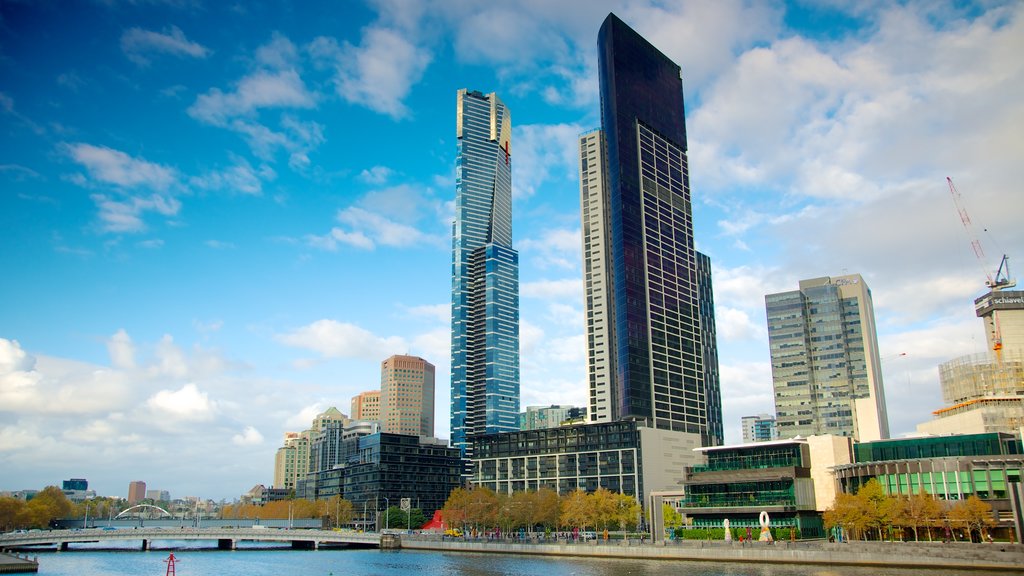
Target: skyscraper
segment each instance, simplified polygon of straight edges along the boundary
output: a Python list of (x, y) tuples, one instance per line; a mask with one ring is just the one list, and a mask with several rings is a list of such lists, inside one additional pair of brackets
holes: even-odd
[(145, 499), (146, 487), (146, 483), (143, 481), (131, 481), (129, 484), (127, 502), (130, 506), (138, 503)]
[(682, 87), (680, 67), (611, 13), (602, 25), (598, 36), (602, 129), (580, 136), (580, 178), (586, 296), (590, 422), (636, 420), (658, 429), (700, 434), (704, 446), (722, 443), (722, 424), (709, 259), (694, 250)]
[(391, 433), (434, 437), (434, 404), (435, 370), (434, 365), (419, 357), (403, 355), (393, 355), (381, 363), (381, 420), (384, 432)]
[(363, 392), (353, 397), (351, 401), (351, 418), (354, 420), (369, 421), (380, 421), (381, 417), (381, 390), (372, 390)]
[(765, 295), (778, 433), (783, 438), (821, 434), (850, 436), (863, 442), (888, 438), (889, 432), (871, 295), (869, 288), (858, 273), (833, 278), (825, 277), (799, 281), (799, 290)]
[(462, 89), (457, 96), (456, 216), (453, 225), (451, 382), (451, 443), (467, 456), (468, 437), (480, 434), (518, 430), (519, 408), (519, 329), (518, 254), (512, 247), (511, 212), (511, 114), (494, 93), (488, 94)]

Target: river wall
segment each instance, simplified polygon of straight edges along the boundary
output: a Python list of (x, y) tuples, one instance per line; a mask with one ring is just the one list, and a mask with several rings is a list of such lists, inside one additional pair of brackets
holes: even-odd
[(822, 541), (808, 541), (766, 543), (758, 542), (676, 541), (661, 545), (634, 541), (608, 543), (597, 541), (574, 543), (522, 543), (498, 540), (445, 540), (418, 538), (414, 535), (402, 535), (401, 545), (402, 549), (433, 550), (460, 552), (522, 554), (726, 562), (904, 567), (909, 568), (940, 568), (966, 570), (990, 570), (1024, 575), (1024, 546), (1015, 544), (868, 542), (831, 543)]

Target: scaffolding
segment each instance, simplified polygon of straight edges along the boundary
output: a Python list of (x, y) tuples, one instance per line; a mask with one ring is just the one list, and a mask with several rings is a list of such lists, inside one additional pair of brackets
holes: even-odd
[(959, 357), (939, 365), (940, 381), (944, 401), (948, 406), (982, 398), (1016, 396), (1024, 396), (1024, 353), (1018, 350), (1003, 350), (1001, 358), (992, 353), (976, 354)]

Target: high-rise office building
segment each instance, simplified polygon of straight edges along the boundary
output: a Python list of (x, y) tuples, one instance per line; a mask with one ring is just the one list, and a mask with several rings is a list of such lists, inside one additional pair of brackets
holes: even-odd
[(143, 481), (133, 481), (129, 483), (127, 502), (130, 506), (138, 503), (145, 499), (146, 495), (146, 483)]
[(681, 73), (680, 67), (611, 13), (602, 25), (598, 38), (602, 129), (580, 136), (580, 175), (591, 423), (635, 419), (657, 429), (700, 434), (703, 446), (722, 443), (722, 424), (709, 259), (694, 250)]
[(384, 432), (391, 433), (434, 437), (434, 399), (435, 369), (434, 365), (419, 357), (403, 355), (393, 355), (381, 363), (381, 420)]
[(380, 421), (381, 417), (381, 390), (364, 391), (351, 399), (351, 419), (362, 421)]
[(799, 281), (799, 290), (765, 295), (778, 433), (783, 438), (821, 434), (850, 436), (863, 442), (888, 438), (889, 433), (872, 301), (870, 290), (859, 273), (832, 278), (826, 277)]
[(345, 426), (352, 422), (349, 418), (334, 407), (330, 407), (313, 419), (311, 428), (300, 432), (285, 432), (283, 446), (278, 449), (275, 455), (274, 482), (274, 488), (295, 489), (298, 483), (305, 478), (310, 470), (310, 448), (313, 442), (334, 424)]
[(742, 441), (746, 443), (761, 442), (774, 440), (778, 438), (778, 434), (776, 425), (775, 416), (768, 414), (760, 414), (755, 416), (745, 416), (741, 418), (742, 436)]
[(518, 254), (512, 247), (511, 204), (511, 114), (495, 93), (487, 94), (462, 89), (457, 96), (456, 216), (453, 225), (451, 376), (451, 443), (465, 455), (470, 447), (468, 438), (475, 435), (517, 430), (519, 410), (519, 327)]

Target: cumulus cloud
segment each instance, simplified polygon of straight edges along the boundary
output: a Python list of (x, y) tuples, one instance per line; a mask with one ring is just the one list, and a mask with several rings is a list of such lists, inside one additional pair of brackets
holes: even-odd
[(262, 434), (257, 429), (252, 426), (246, 426), (243, 431), (237, 434), (232, 437), (232, 443), (238, 446), (250, 446), (262, 444), (264, 439)]
[[(107, 147), (84, 143), (64, 144), (63, 149), (71, 159), (85, 168), (88, 175), (76, 174), (70, 177), (71, 181), (90, 188), (113, 187), (113, 194), (95, 193), (91, 197), (98, 208), (102, 229), (111, 232), (139, 232), (146, 229), (144, 217), (146, 213), (153, 212), (165, 216), (175, 216), (182, 206), (173, 193), (179, 185), (179, 173), (173, 168), (133, 157), (124, 152)], [(140, 191), (146, 189), (151, 190), (149, 194)]]
[(548, 229), (539, 234), (525, 238), (516, 243), (521, 255), (533, 257), (542, 268), (552, 267), (570, 270), (579, 269), (582, 256), (582, 245), (581, 232), (579, 228), (571, 230), (563, 229)]
[(578, 125), (565, 123), (550, 125), (531, 125), (513, 126), (513, 197), (519, 200), (531, 197), (544, 182), (550, 179), (572, 181), (577, 179), (578, 171), (578, 136), (584, 129)]
[(125, 31), (121, 38), (121, 47), (126, 56), (132, 61), (139, 65), (144, 66), (150, 63), (148, 55), (154, 53), (166, 54), (181, 57), (205, 58), (211, 53), (209, 49), (198, 43), (188, 40), (183, 32), (177, 26), (171, 26), (163, 32), (156, 32), (134, 27)]
[(273, 181), (276, 177), (276, 172), (269, 166), (264, 164), (255, 169), (245, 158), (236, 157), (234, 165), (219, 171), (210, 171), (200, 176), (192, 177), (189, 182), (198, 188), (212, 190), (221, 190), (250, 195), (262, 195), (264, 181)]
[(95, 181), (128, 189), (143, 187), (159, 191), (166, 191), (177, 183), (178, 177), (175, 169), (130, 156), (124, 152), (107, 147), (83, 143), (74, 143), (63, 146), (67, 153), (75, 162), (85, 167), (91, 178)]
[(562, 279), (560, 280), (543, 280), (521, 283), (520, 288), (520, 294), (524, 297), (547, 299), (563, 298), (577, 300), (583, 295), (582, 279)]
[[(257, 69), (239, 79), (232, 89), (226, 91), (215, 87), (198, 96), (187, 111), (190, 116), (202, 123), (231, 130), (241, 135), (256, 155), (265, 160), (271, 160), (278, 151), (283, 150), (288, 154), (288, 164), (294, 170), (302, 172), (310, 166), (309, 153), (324, 142), (323, 126), (316, 121), (302, 120), (284, 112), (275, 126), (261, 117), (265, 111), (278, 110), (286, 112), (309, 110), (317, 106), (318, 95), (307, 87), (301, 75), (301, 59), (298, 50), (288, 38), (276, 32), (270, 41), (257, 49), (255, 55)], [(235, 172), (235, 180), (244, 175), (248, 190), (252, 191), (255, 181), (247, 174)]]
[(119, 369), (130, 369), (135, 368), (135, 346), (131, 338), (124, 329), (120, 329), (108, 339), (107, 346), (112, 366)]
[(441, 211), (441, 203), (432, 197), (431, 191), (408, 185), (399, 185), (369, 192), (353, 205), (338, 211), (336, 219), (339, 224), (323, 235), (308, 235), (305, 240), (310, 246), (331, 251), (337, 250), (341, 244), (363, 249), (373, 249), (379, 246), (402, 248), (423, 246), (446, 247), (450, 239), (444, 233), (420, 230), (429, 227), (439, 229), (438, 221), (431, 217)]
[(353, 324), (327, 319), (322, 319), (307, 325), (276, 336), (278, 341), (288, 346), (311, 350), (330, 358), (358, 358), (378, 361), (400, 351), (408, 349), (406, 341), (400, 337), (380, 337), (365, 329)]
[(337, 93), (346, 100), (397, 119), (407, 117), (410, 113), (403, 101), (413, 86), (419, 81), (432, 58), (428, 50), (413, 43), (408, 35), (399, 30), (380, 26), (372, 26), (364, 29), (361, 43), (358, 47), (347, 43), (340, 45), (332, 38), (320, 37), (310, 44), (309, 51), (324, 65), (331, 66), (336, 74), (334, 80)]

